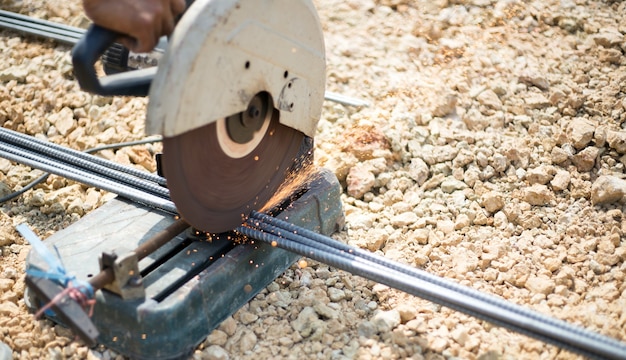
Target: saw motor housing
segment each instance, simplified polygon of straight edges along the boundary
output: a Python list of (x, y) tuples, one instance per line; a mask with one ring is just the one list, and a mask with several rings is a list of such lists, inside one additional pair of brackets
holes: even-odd
[(167, 137), (175, 136), (246, 110), (254, 97), (263, 92), (269, 93), (275, 109), (280, 111), (279, 122), (313, 138), (321, 113), (325, 84), (325, 52), (322, 29), (315, 8), (310, 0), (196, 0), (185, 12), (169, 41), (169, 48), (162, 59), (150, 90), (146, 129), (147, 133), (157, 133)]

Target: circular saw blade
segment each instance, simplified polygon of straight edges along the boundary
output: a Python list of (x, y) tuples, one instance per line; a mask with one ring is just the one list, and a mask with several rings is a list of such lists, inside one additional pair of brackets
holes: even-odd
[(224, 145), (225, 119), (218, 121), (173, 137), (164, 137), (163, 142), (163, 154), (162, 165), (171, 197), (183, 219), (196, 229), (207, 232), (216, 233), (232, 230), (241, 224), (252, 210), (257, 210), (263, 207), (287, 177), (289, 170), (297, 156), (304, 137), (303, 133), (279, 123), (279, 112), (274, 109), (268, 117), (267, 123), (248, 144), (235, 144), (235, 151)]

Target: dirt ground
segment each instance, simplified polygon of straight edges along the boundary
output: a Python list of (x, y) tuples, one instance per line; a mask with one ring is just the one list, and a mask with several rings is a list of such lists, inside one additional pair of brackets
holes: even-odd
[[(333, 237), (343, 241), (626, 342), (626, 252), (624, 207), (626, 150), (625, 3), (619, 1), (565, 0), (315, 0), (324, 32), (327, 55), (327, 90), (369, 101), (370, 106), (358, 108), (325, 102), (316, 137), (316, 163), (335, 172), (342, 185), (346, 226)], [(540, 359), (578, 359), (574, 354), (309, 260), (302, 270), (294, 266), (206, 338), (193, 355), (194, 359)], [(73, 78), (68, 47), (0, 31), (0, 120), (3, 126), (81, 150), (97, 145), (144, 138), (145, 99), (97, 97), (81, 92)], [(0, 340), (12, 348), (14, 359), (125, 359), (105, 347), (87, 348), (62, 327), (45, 320), (35, 321), (24, 305), (24, 260), (30, 248), (13, 227), (26, 221), (43, 239), (69, 226), (110, 198), (110, 194), (54, 176), (16, 200), (3, 204), (0, 219)], [(80, 27), (88, 25), (78, 1), (0, 0), (1, 8)], [(0, 194), (24, 187), (41, 172), (0, 159)], [(103, 156), (154, 171), (153, 155), (159, 144), (102, 152)]]

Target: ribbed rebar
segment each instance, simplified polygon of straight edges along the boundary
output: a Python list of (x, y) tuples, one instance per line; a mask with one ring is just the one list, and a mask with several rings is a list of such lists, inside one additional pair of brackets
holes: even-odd
[(163, 177), (114, 162), (63, 146), (4, 128), (0, 128), (0, 140), (25, 148), (36, 150), (43, 154), (61, 159), (70, 164), (75, 164), (105, 174), (115, 171), (154, 183), (161, 185), (165, 185), (167, 181)]
[(418, 269), (398, 263), (357, 248), (352, 247), (327, 237), (278, 219), (254, 211), (248, 221), (249, 227), (241, 227), (236, 230), (252, 238), (257, 239), (335, 267), (439, 304), (534, 338), (580, 354), (590, 358), (605, 359), (626, 359), (626, 345), (616, 340), (524, 308), (491, 295), (485, 294)]
[[(47, 156), (40, 152), (35, 151), (27, 146), (23, 148), (6, 142), (0, 142), (0, 156), (13, 161), (44, 171), (48, 172), (91, 186), (115, 193), (137, 202), (173, 213), (177, 212), (175, 205), (169, 198), (169, 191), (153, 183), (134, 178), (129, 182), (128, 175), (115, 171), (108, 172), (111, 177), (105, 176), (99, 173), (95, 173), (79, 166), (69, 164), (57, 158)], [(75, 164), (83, 164), (86, 160), (80, 159), (80, 161), (71, 161)], [(126, 180), (121, 181), (118, 177), (119, 175)], [(0, 132), (6, 134), (6, 130)], [(61, 157), (66, 158), (67, 154)], [(95, 156), (88, 155), (95, 159)]]

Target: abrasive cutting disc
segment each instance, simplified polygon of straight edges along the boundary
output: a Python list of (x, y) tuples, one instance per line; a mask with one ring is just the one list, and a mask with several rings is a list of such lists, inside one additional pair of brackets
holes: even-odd
[[(278, 120), (279, 113), (276, 109), (266, 109), (267, 115), (256, 113), (235, 115), (173, 137), (164, 137), (163, 142), (163, 154), (162, 165), (171, 197), (183, 219), (196, 229), (207, 232), (216, 233), (232, 230), (241, 224), (252, 210), (257, 210), (264, 206), (287, 177), (289, 169), (294, 162), (304, 138), (301, 132), (281, 124)], [(249, 117), (266, 119), (252, 124), (254, 129), (251, 138), (228, 124), (245, 123)]]

